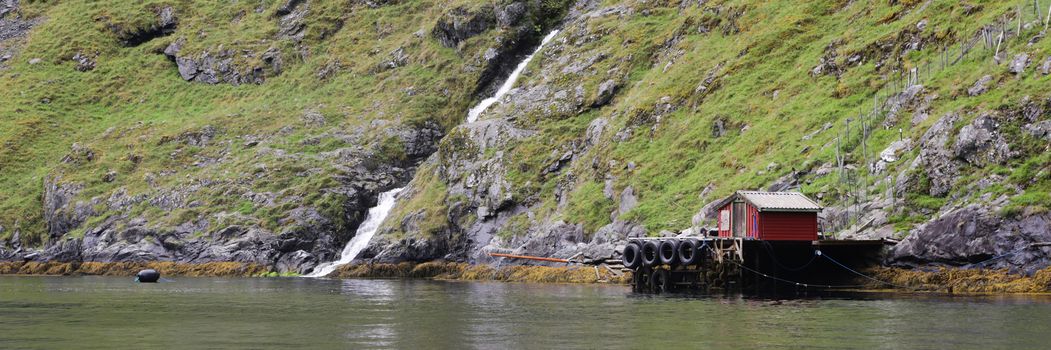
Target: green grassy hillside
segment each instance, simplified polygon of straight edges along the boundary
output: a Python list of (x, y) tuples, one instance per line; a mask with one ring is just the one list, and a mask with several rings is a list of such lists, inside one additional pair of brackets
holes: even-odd
[[(1018, 1), (814, 1), (676, 0), (527, 1), (523, 19), (498, 25), (515, 16), (513, 1), (214, 1), (144, 1), (22, 1), (18, 10), (4, 18), (32, 19), (37, 24), (18, 41), (19, 51), (0, 71), (0, 242), (19, 234), (21, 243), (38, 247), (63, 237), (81, 237), (98, 226), (121, 228), (141, 220), (163, 230), (190, 230), (203, 237), (237, 225), (279, 233), (312, 234), (311, 220), (326, 220), (345, 237), (365, 215), (360, 198), (415, 178), (385, 231), (390, 241), (418, 237), (449, 239), (478, 225), (492, 225), (494, 234), (506, 243), (558, 221), (580, 226), (587, 237), (616, 221), (639, 223), (649, 234), (687, 228), (703, 205), (739, 189), (760, 189), (786, 180), (844, 215), (831, 230), (844, 229), (864, 215), (849, 207), (888, 198), (887, 222), (901, 236), (947, 209), (1005, 198), (1004, 217), (1045, 213), (1051, 205), (1051, 161), (1047, 138), (1031, 129), (1048, 119), (1050, 41), (1042, 37), (1049, 3)], [(958, 115), (943, 146), (951, 148), (963, 138), (955, 136), (982, 116), (993, 116), (996, 140), (1011, 150), (993, 161), (973, 161), (952, 155), (952, 180), (932, 178), (934, 164), (919, 159), (928, 130), (948, 115)], [(504, 122), (525, 136), (502, 131), (484, 146), (469, 127), (458, 128), (469, 107), (489, 92), (493, 71), (506, 71), (537, 38), (556, 26), (563, 30), (534, 60), (508, 98), (493, 107), (480, 119)], [(211, 57), (233, 68), (213, 84), (183, 79), (204, 72)], [(893, 161), (874, 168), (881, 152), (897, 140), (909, 140)], [(431, 160), (414, 173), (416, 162), (431, 154), (437, 141), (418, 136), (425, 131), (444, 136)], [(438, 31), (475, 31), (451, 44)], [(84, 218), (57, 228), (55, 215)], [(1012, 73), (1012, 61), (1026, 54), (1022, 71)], [(986, 75), (985, 92), (968, 92)], [(490, 192), (470, 188), (480, 178)], [(442, 29), (447, 19), (463, 20)]]
[[(146, 216), (152, 222), (176, 225), (191, 218), (212, 216), (220, 212), (238, 212), (250, 223), (277, 230), (287, 211), (304, 203), (339, 211), (338, 199), (326, 192), (347, 169), (319, 154), (344, 149), (374, 149), (377, 163), (397, 163), (406, 153), (391, 131), (433, 123), (439, 131), (459, 123), (476, 97), (473, 89), (485, 64), (484, 50), (498, 46), (502, 30), (491, 30), (468, 39), (453, 48), (444, 47), (431, 37), (431, 30), (442, 15), (456, 9), (471, 11), (484, 5), (469, 1), (310, 1), (299, 6), (307, 9), (300, 40), (282, 36), (281, 7), (302, 2), (272, 0), (251, 2), (175, 1), (22, 1), (20, 10), (7, 16), (40, 20), (24, 39), (21, 51), (0, 74), (0, 215), (0, 240), (20, 231), (23, 242), (37, 246), (47, 240), (43, 198), (46, 179), (81, 188), (76, 198), (96, 207), (95, 223), (109, 215)], [(276, 49), (282, 60), (281, 74), (272, 74), (261, 84), (206, 84), (183, 81), (175, 63), (162, 53), (171, 43), (184, 38), (181, 55), (235, 51), (232, 66), (252, 68), (263, 51)], [(200, 181), (216, 184), (190, 194), (193, 205), (166, 212), (146, 202), (134, 203), (128, 212), (114, 213), (100, 202), (118, 191), (129, 197), (154, 196), (158, 188), (184, 188)], [(129, 47), (127, 39), (158, 26), (160, 10), (171, 7), (179, 23), (174, 31)], [(262, 206), (241, 195), (251, 192), (272, 192), (288, 205)], [(93, 60), (93, 70), (78, 70), (77, 55)], [(399, 48), (405, 57), (395, 68), (387, 65)], [(214, 219), (207, 230), (223, 228)], [(548, 22), (536, 21), (538, 28)]]
[[(517, 127), (537, 132), (488, 149), (468, 148), (473, 130), (456, 130), (443, 142), (435, 171), (442, 176), (417, 175), (417, 187), (425, 189), (388, 223), (393, 238), (423, 228), (424, 233), (487, 231), (479, 222), (497, 226), (498, 246), (517, 248), (558, 221), (582, 225), (586, 236), (617, 220), (641, 223), (649, 234), (688, 228), (703, 205), (741, 189), (765, 189), (781, 180), (794, 180), (797, 189), (818, 199), (842, 216), (824, 228), (828, 233), (848, 229), (868, 213), (851, 210), (881, 199), (892, 204), (876, 208), (888, 212), (887, 224), (899, 238), (940, 211), (975, 203), (988, 206), (1002, 195), (1009, 199), (1001, 215), (1045, 213), (1051, 205), (1051, 165), (1047, 139), (1026, 129), (1048, 118), (1049, 79), (1045, 61), (1051, 52), (1042, 30), (1049, 4), (1013, 1), (726, 1), (604, 1), (592, 15), (572, 21), (518, 84), (523, 92), (481, 118), (496, 120), (506, 118)], [(950, 129), (956, 133), (981, 115), (993, 115), (1011, 154), (1002, 160), (983, 164), (962, 161), (949, 192), (932, 194), (927, 163), (917, 161), (928, 129), (949, 113), (961, 116)], [(470, 189), (470, 175), (495, 168), (508, 183), (513, 203), (499, 203), (504, 211), (494, 215), (491, 196)], [(883, 150), (897, 140), (910, 140), (891, 162), (873, 170)], [(619, 87), (610, 104), (594, 104), (607, 80)], [(550, 107), (530, 109), (531, 92), (546, 91)], [(484, 160), (499, 153), (498, 167), (463, 165), (462, 158)], [(972, 96), (967, 91), (984, 76), (991, 76), (986, 92)], [(419, 200), (435, 197), (432, 188), (462, 188), (442, 200)], [(1030, 58), (1021, 73), (1011, 72), (1011, 62), (1022, 53)], [(462, 205), (487, 206), (489, 217), (463, 210)], [(584, 91), (583, 103), (572, 101), (575, 91)], [(581, 71), (569, 69), (585, 61), (594, 62)], [(961, 138), (950, 135), (947, 148)], [(982, 179), (1003, 179), (991, 186)], [(991, 46), (981, 28), (989, 29)], [(999, 45), (1000, 63), (993, 59)], [(629, 187), (633, 196), (621, 195)]]

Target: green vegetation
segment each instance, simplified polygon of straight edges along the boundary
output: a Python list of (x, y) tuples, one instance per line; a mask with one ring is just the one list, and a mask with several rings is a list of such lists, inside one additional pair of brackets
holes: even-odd
[[(493, 45), (502, 30), (493, 30), (471, 38), (452, 49), (443, 47), (428, 34), (442, 14), (455, 7), (476, 8), (480, 2), (409, 0), (374, 7), (358, 2), (327, 0), (310, 1), (301, 42), (281, 36), (278, 9), (285, 1), (269, 0), (251, 2), (154, 0), (69, 2), (22, 1), (21, 16), (45, 19), (28, 36), (23, 50), (0, 75), (0, 186), (0, 240), (20, 231), (25, 244), (40, 245), (47, 231), (43, 216), (43, 184), (50, 179), (84, 186), (75, 200), (106, 199), (119, 190), (130, 197), (155, 194), (154, 190), (187, 190), (197, 215), (213, 218), (212, 225), (230, 217), (214, 218), (217, 213), (238, 213), (250, 223), (277, 230), (292, 200), (323, 207), (318, 211), (339, 212), (340, 200), (319, 195), (346, 171), (318, 154), (349, 147), (375, 151), (381, 161), (400, 161), (406, 158), (403, 143), (386, 132), (431, 121), (446, 130), (459, 123), (476, 97), (472, 95), (484, 51)], [(234, 56), (234, 67), (256, 67), (261, 53), (273, 47), (282, 54), (282, 72), (259, 85), (206, 84), (183, 81), (175, 64), (161, 53), (170, 43), (185, 38), (181, 54), (192, 55), (227, 50), (252, 54)], [(160, 8), (171, 6), (179, 22), (176, 32), (133, 46), (125, 46), (120, 39), (157, 25)], [(175, 216), (140, 202), (127, 214), (144, 215), (154, 224), (188, 218), (188, 213)], [(273, 192), (278, 206), (266, 208), (244, 201), (240, 194)], [(398, 48), (407, 56), (403, 66), (392, 69), (380, 68)], [(79, 53), (97, 62), (94, 69), (78, 72), (73, 57)], [(184, 140), (211, 133), (204, 141), (191, 144)], [(562, 1), (544, 1), (545, 6), (557, 7)], [(108, 182), (104, 175), (115, 171), (116, 179)], [(84, 151), (70, 151), (75, 143)]]
[(569, 206), (567, 209), (567, 221), (585, 224), (584, 225), (586, 232), (593, 232), (603, 225), (610, 223), (610, 214), (613, 210), (613, 201), (605, 197), (603, 193), (603, 184), (595, 182), (589, 182), (577, 188), (569, 197)]
[[(224, 225), (256, 225), (276, 232), (289, 227), (288, 211), (311, 205), (345, 231), (351, 219), (341, 194), (326, 192), (354, 174), (332, 154), (349, 150), (368, 155), (369, 162), (401, 163), (407, 159), (406, 143), (391, 131), (433, 123), (446, 132), (463, 120), (484, 66), (484, 53), (508, 33), (496, 29), (468, 39), (455, 48), (442, 47), (429, 33), (439, 18), (453, 8), (478, 9), (490, 2), (406, 0), (373, 7), (358, 1), (311, 0), (302, 41), (280, 36), (279, 1), (22, 1), (21, 15), (45, 19), (30, 33), (21, 52), (0, 75), (0, 240), (19, 232), (25, 244), (40, 245), (46, 238), (43, 184), (51, 182), (81, 186), (76, 199), (97, 210), (86, 225), (97, 225), (116, 215), (141, 216), (160, 226), (207, 219), (210, 232)], [(504, 158), (513, 201), (531, 205), (536, 218), (515, 217), (498, 234), (506, 239), (522, 233), (528, 226), (552, 217), (583, 224), (589, 233), (607, 223), (620, 198), (602, 194), (607, 178), (617, 193), (633, 187), (639, 205), (619, 218), (639, 221), (651, 232), (685, 228), (702, 204), (740, 189), (758, 189), (794, 171), (806, 171), (801, 188), (831, 205), (851, 201), (848, 176), (886, 192), (888, 177), (908, 169), (924, 132), (945, 113), (959, 113), (958, 129), (984, 112), (1018, 109), (1025, 95), (1038, 102), (1051, 96), (1051, 78), (1036, 71), (1051, 51), (1051, 40), (1012, 36), (1001, 45), (1008, 58), (1025, 51), (1034, 60), (1025, 74), (1015, 76), (993, 61), (989, 52), (961, 57), (958, 63), (941, 68), (941, 48), (970, 42), (980, 28), (1012, 14), (1020, 1), (770, 1), (714, 0), (687, 6), (678, 1), (604, 1), (601, 6), (631, 6), (631, 15), (597, 16), (586, 21), (587, 40), (562, 44), (560, 51), (535, 59), (528, 73), (518, 85), (546, 84), (554, 91), (585, 90), (580, 110), (551, 106), (513, 121), (538, 135), (480, 151), (455, 131), (441, 143), (442, 158), (458, 151)], [(903, 208), (890, 220), (903, 232), (946, 206), (992, 194), (1011, 196), (1008, 214), (1051, 209), (1051, 159), (1045, 142), (1014, 124), (1003, 127), (1018, 155), (1002, 164), (960, 169), (965, 176), (947, 197), (929, 196), (930, 179), (917, 169)], [(273, 49), (282, 55), (282, 71), (258, 86), (185, 82), (163, 49), (183, 37), (187, 56), (232, 50), (236, 67), (257, 67), (262, 52)], [(431, 163), (415, 179), (415, 190), (388, 221), (412, 221), (419, 232), (429, 236), (450, 226), (450, 212), (469, 200), (448, 195), (448, 183)], [(898, 75), (913, 68), (926, 72), (921, 81), (929, 97), (928, 118), (914, 119), (912, 108), (894, 118), (871, 120), (866, 139), (856, 117), (896, 88)], [(146, 202), (129, 202), (126, 212), (114, 213), (104, 204), (118, 192), (129, 198), (154, 195), (158, 191), (179, 191), (193, 207), (168, 210)], [(172, 6), (180, 22), (175, 32), (132, 47), (121, 40), (158, 24), (157, 10)], [(914, 142), (884, 174), (867, 174), (862, 164), (901, 136)], [(547, 171), (564, 153), (585, 142), (588, 126), (599, 117), (609, 122), (597, 141), (556, 172)], [(538, 33), (557, 22), (566, 0), (543, 0), (535, 22)], [(604, 81), (614, 79), (620, 89), (609, 105), (589, 109)], [(575, 62), (602, 55), (582, 74), (560, 73), (566, 56)], [(860, 170), (817, 176), (816, 169), (836, 163), (837, 155)], [(987, 93), (971, 97), (966, 91), (984, 74), (994, 78)], [(976, 190), (976, 182), (993, 174), (1007, 181)], [(97, 62), (93, 70), (77, 71), (77, 54)], [(390, 69), (391, 55), (399, 49), (407, 56), (404, 65)], [(832, 63), (815, 75), (814, 70), (823, 60)]]
[[(514, 184), (515, 198), (537, 206), (541, 217), (560, 211), (568, 221), (584, 223), (590, 231), (605, 223), (616, 204), (602, 197), (600, 184), (611, 175), (618, 192), (631, 185), (640, 204), (621, 218), (642, 222), (651, 233), (690, 226), (690, 218), (703, 204), (740, 189), (760, 189), (792, 171), (804, 171), (802, 190), (829, 205), (844, 204), (856, 196), (848, 183), (851, 178), (874, 190), (866, 195), (887, 193), (891, 180), (915, 159), (924, 132), (943, 115), (953, 112), (961, 114), (956, 130), (984, 112), (1017, 110), (1027, 96), (1037, 102), (1051, 95), (1048, 75), (1040, 74), (1038, 64), (1051, 53), (1051, 40), (1032, 40), (1038, 29), (1008, 38), (1001, 47), (1008, 62), (1018, 53), (1027, 52), (1033, 60), (1025, 74), (1016, 76), (992, 60), (992, 50), (979, 46), (953, 64), (941, 67), (942, 49), (970, 42), (981, 27), (1005, 17), (1013, 20), (1018, 1), (983, 1), (975, 4), (952, 1), (849, 2), (843, 1), (707, 1), (700, 7), (661, 2), (633, 5), (640, 15), (599, 17), (586, 21), (588, 33), (604, 33), (578, 46), (562, 48), (558, 56), (587, 57), (606, 55), (588, 70), (598, 74), (535, 74), (524, 77), (521, 86), (544, 84), (556, 92), (582, 86), (591, 99), (604, 79), (622, 79), (620, 92), (609, 106), (568, 114), (554, 109), (533, 113), (517, 123), (539, 133), (506, 148), (511, 159), (507, 178)], [(904, 207), (891, 219), (902, 232), (971, 194), (972, 183), (992, 172), (1010, 174), (1011, 183), (1038, 190), (1032, 179), (1038, 173), (1048, 174), (1047, 142), (1031, 136), (1017, 125), (1003, 125), (1003, 131), (1017, 155), (1002, 165), (960, 168), (962, 179), (947, 197), (930, 197), (930, 181), (921, 169), (914, 170), (919, 182), (909, 187)], [(926, 119), (914, 119), (915, 105), (891, 118), (886, 112), (865, 121), (869, 136), (863, 139), (860, 115), (871, 112), (875, 98), (884, 103), (890, 92), (901, 88), (897, 76), (916, 67), (929, 100)], [(543, 174), (567, 144), (581, 140), (589, 123), (598, 117), (609, 120), (602, 142), (575, 158), (574, 165), (558, 174)], [(868, 174), (863, 164), (900, 137), (913, 140), (913, 146), (881, 174)], [(816, 176), (817, 168), (836, 165), (837, 152), (854, 171)], [(984, 74), (994, 78), (987, 93), (972, 97), (965, 92)], [(560, 210), (555, 203), (565, 181), (573, 184), (568, 206)], [(532, 62), (535, 68), (557, 73), (563, 63), (556, 58)], [(1028, 194), (1012, 201), (1024, 206), (1036, 205), (1043, 197)], [(834, 65), (818, 75), (812, 72), (824, 59)], [(1026, 5), (1026, 23), (1035, 20), (1030, 3)]]
[(509, 219), (507, 223), (497, 232), (497, 236), (506, 241), (509, 241), (514, 238), (523, 235), (527, 233), (530, 226), (530, 221), (527, 214), (518, 214)]

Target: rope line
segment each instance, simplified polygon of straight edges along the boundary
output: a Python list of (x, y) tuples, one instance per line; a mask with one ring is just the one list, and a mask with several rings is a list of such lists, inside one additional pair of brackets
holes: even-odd
[[(743, 269), (759, 275), (769, 279), (806, 288), (814, 287), (818, 288), (835, 289), (860, 288), (864, 285), (828, 285), (808, 283), (793, 281), (764, 273), (750, 268), (731, 259), (730, 260), (726, 260)], [(714, 253), (718, 253), (711, 247), (705, 247)]]
[(764, 277), (785, 283), (801, 286), (805, 288), (814, 287), (832, 289), (862, 288), (865, 285), (827, 285), (806, 283), (793, 281), (770, 275), (764, 273), (747, 267), (733, 260), (727, 260), (741, 268)]
[[(812, 265), (819, 257), (823, 257), (834, 264), (843, 269), (856, 275), (880, 284), (902, 289), (916, 291), (921, 289), (897, 284), (876, 278), (858, 271), (825, 254), (819, 249), (814, 251), (814, 257), (801, 267), (796, 268), (788, 267), (779, 262), (774, 254), (767, 241), (763, 245), (768, 255), (772, 258), (773, 262), (781, 268), (794, 272), (798, 272)], [(748, 267), (731, 259), (726, 260), (741, 268), (769, 279), (797, 286), (808, 287), (833, 288), (862, 288), (866, 286), (862, 285), (829, 285), (806, 283), (794, 281), (767, 274)], [(1038, 246), (1038, 244), (1046, 244), (1051, 245), (1047, 243), (1031, 243), (1019, 248), (967, 266), (978, 266), (979, 267), (990, 262), (1008, 257), (1034, 247)], [(718, 253), (711, 247), (707, 246), (707, 241), (700, 248), (706, 248), (713, 253)]]
[(904, 289), (915, 290), (917, 289), (906, 286), (899, 285), (886, 281), (881, 280), (867, 275), (857, 271), (841, 263), (829, 256), (824, 254), (819, 250), (815, 252), (816, 254), (824, 257), (830, 261), (844, 269), (857, 275), (876, 282), (883, 284), (889, 285), (894, 287)]
[(985, 264), (992, 261), (1002, 259), (1012, 255), (1016, 254), (1032, 247), (1032, 244), (1028, 244), (1013, 251), (1008, 252), (976, 263), (970, 264), (967, 266), (978, 266), (980, 267)]
[(767, 241), (763, 241), (762, 244), (768, 254), (776, 265), (781, 268), (792, 272), (796, 272), (801, 271), (806, 268), (810, 266), (813, 262), (817, 260), (818, 256), (817, 254), (812, 255), (810, 260), (802, 266), (796, 268), (788, 267), (782, 264), (777, 258), (773, 251), (772, 245)]

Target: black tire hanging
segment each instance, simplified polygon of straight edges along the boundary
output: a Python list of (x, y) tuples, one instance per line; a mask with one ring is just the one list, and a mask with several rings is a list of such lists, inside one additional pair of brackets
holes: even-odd
[(670, 240), (665, 240), (660, 243), (658, 252), (659, 252), (660, 263), (667, 265), (676, 265), (679, 261), (678, 257), (678, 253), (679, 241), (676, 239), (668, 239)]
[(640, 268), (632, 272), (632, 287), (634, 292), (642, 292), (648, 290), (649, 276), (646, 275), (644, 269)]
[(642, 263), (641, 258), (641, 247), (636, 243), (633, 242), (626, 245), (622, 253), (623, 253), (622, 261), (624, 266), (629, 269), (635, 269), (639, 267)]
[(659, 246), (657, 242), (653, 240), (648, 240), (642, 245), (641, 250), (641, 261), (644, 266), (650, 267), (656, 265), (660, 264), (659, 253)]
[(670, 291), (672, 287), (668, 270), (658, 269), (653, 271), (649, 279), (649, 284), (650, 290), (654, 293), (660, 293)]
[(699, 264), (702, 260), (703, 252), (700, 251), (701, 245), (697, 239), (691, 239), (693, 238), (681, 241), (677, 251), (680, 264), (686, 266)]

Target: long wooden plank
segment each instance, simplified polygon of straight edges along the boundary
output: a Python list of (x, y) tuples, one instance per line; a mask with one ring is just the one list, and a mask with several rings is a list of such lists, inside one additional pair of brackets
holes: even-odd
[(567, 263), (570, 261), (566, 259), (543, 257), (530, 256), (496, 253), (489, 253), (489, 256), (495, 257), (499, 257), (515, 259), (523, 259), (541, 261)]

